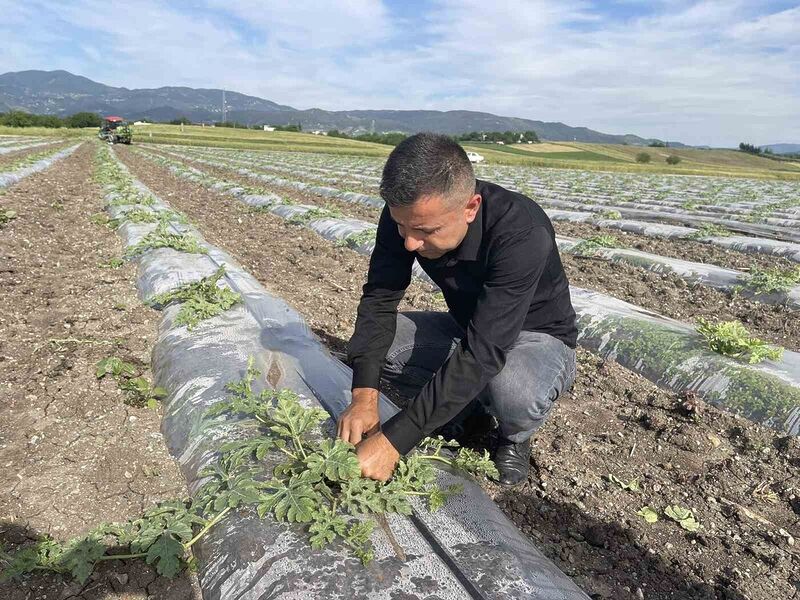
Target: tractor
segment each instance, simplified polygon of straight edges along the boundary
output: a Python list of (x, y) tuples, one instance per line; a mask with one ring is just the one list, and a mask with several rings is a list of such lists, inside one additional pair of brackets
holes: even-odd
[(99, 138), (106, 141), (110, 144), (118, 143), (131, 144), (132, 138), (132, 130), (129, 123), (120, 117), (116, 116), (109, 116), (104, 118), (103, 123), (98, 134)]

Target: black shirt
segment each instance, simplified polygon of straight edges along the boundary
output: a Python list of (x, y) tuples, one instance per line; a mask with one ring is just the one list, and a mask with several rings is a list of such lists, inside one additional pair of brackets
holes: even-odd
[(397, 307), (410, 283), (414, 258), (440, 288), (451, 314), (466, 332), (455, 351), (409, 405), (383, 425), (382, 431), (401, 454), (407, 453), (422, 439), (457, 415), (503, 369), (506, 353), (522, 330), (544, 332), (575, 348), (577, 332), (568, 283), (557, 248), (552, 224), (540, 206), (528, 197), (478, 179), (475, 192), (482, 196), (482, 203), (461, 245), (437, 259), (427, 259), (407, 250), (386, 206), (381, 214), (367, 279), (358, 309), (355, 330), (349, 345), (349, 357), (353, 370), (353, 387), (379, 388), (381, 371), (395, 332)]

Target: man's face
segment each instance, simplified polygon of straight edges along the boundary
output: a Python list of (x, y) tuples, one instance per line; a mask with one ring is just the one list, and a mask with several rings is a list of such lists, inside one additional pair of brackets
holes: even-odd
[(474, 220), (481, 203), (481, 195), (475, 194), (471, 198), (460, 201), (449, 200), (439, 195), (421, 196), (412, 206), (388, 208), (393, 219), (397, 223), (400, 236), (404, 239), (406, 249), (428, 259), (435, 259), (458, 247), (466, 235), (469, 224)]

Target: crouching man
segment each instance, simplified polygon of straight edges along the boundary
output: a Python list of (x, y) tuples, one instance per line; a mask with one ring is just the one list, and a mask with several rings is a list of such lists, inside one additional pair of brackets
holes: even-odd
[[(349, 345), (349, 358), (353, 369), (352, 402), (339, 418), (338, 436), (356, 445), (363, 475), (378, 480), (389, 480), (399, 458), (425, 437), (440, 431), (477, 405), (494, 415), (499, 427), (499, 440), (494, 456), (502, 484), (513, 485), (528, 479), (531, 436), (544, 422), (558, 396), (572, 385), (576, 371), (575, 361), (576, 325), (566, 276), (556, 247), (553, 226), (540, 206), (525, 196), (476, 178), (464, 149), (447, 137), (423, 132), (406, 139), (390, 154), (383, 171), (380, 192), (386, 204), (381, 215), (354, 332)], [(398, 312), (397, 308), (411, 279), (414, 259), (441, 289), (449, 312)], [(407, 407), (381, 426), (378, 414), (378, 393), (381, 376), (410, 398)]]

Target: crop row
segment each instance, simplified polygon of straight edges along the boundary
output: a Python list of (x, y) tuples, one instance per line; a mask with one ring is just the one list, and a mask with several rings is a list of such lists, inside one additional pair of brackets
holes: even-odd
[[(614, 357), (618, 362), (660, 384), (679, 390), (694, 390), (711, 402), (742, 413), (755, 420), (792, 431), (800, 429), (800, 355), (787, 351), (781, 360), (774, 360), (765, 365), (749, 365), (709, 351), (703, 339), (693, 327), (667, 319), (606, 295), (572, 287), (571, 293), (578, 316), (580, 344), (604, 356)], [(364, 254), (370, 253), (374, 242), (372, 238), (374, 225), (353, 219), (343, 219), (319, 207), (297, 204), (272, 193), (267, 195), (256, 193), (236, 183), (224, 181), (173, 161), (169, 166), (178, 175), (207, 187), (236, 197), (250, 205), (273, 213), (294, 223), (309, 227), (324, 237), (347, 245)]]

